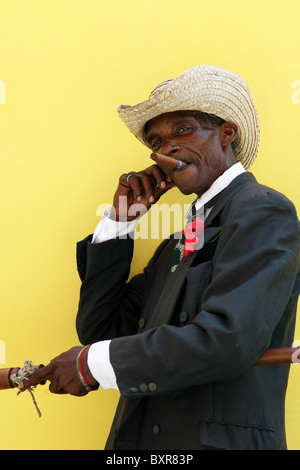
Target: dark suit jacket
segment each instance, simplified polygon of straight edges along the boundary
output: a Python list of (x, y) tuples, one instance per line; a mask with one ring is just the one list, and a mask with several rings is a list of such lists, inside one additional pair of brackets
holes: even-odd
[(174, 274), (170, 272), (172, 254), (177, 241), (172, 237), (161, 244), (142, 274), (136, 276), (127, 283), (133, 251), (133, 239), (113, 240), (97, 245), (90, 244), (90, 237), (77, 245), (78, 268), (82, 283), (77, 322), (77, 330), (81, 341), (84, 345), (111, 337), (110, 354), (121, 396), (107, 444), (107, 449), (286, 449), (284, 413), (285, 398), (289, 369), (289, 365), (253, 367), (267, 348), (290, 346), (293, 340), (297, 300), (299, 292), (299, 225), (294, 206), (283, 195), (257, 183), (252, 174), (244, 173), (236, 178), (221, 194), (206, 221), (204, 247), (180, 263)]

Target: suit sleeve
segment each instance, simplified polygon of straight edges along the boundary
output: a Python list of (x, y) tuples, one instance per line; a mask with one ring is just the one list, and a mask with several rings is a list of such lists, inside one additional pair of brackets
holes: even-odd
[(155, 389), (156, 394), (165, 394), (181, 388), (217, 381), (232, 380), (256, 362), (270, 345), (279, 346), (274, 333), (281, 322), (293, 323), (294, 318), (282, 318), (288, 302), (296, 302), (295, 286), (299, 265), (299, 226), (294, 207), (286, 198), (267, 194), (233, 204), (228, 217), (230, 223), (226, 223), (220, 236), (218, 250), (213, 261), (212, 278), (203, 295), (201, 309), (191, 323), (183, 327), (163, 325), (132, 337), (113, 339), (110, 346), (110, 356), (121, 394), (128, 396), (139, 395), (139, 383), (154, 384), (144, 395), (154, 393), (150, 389)]
[(141, 307), (149, 273), (155, 263), (164, 244), (159, 247), (143, 273), (137, 275), (128, 280), (133, 253), (134, 240), (131, 236), (121, 239), (114, 239), (98, 244), (91, 244), (92, 237), (90, 236), (77, 244), (77, 265), (80, 278), (82, 282), (80, 292), (79, 305), (76, 320), (76, 326), (79, 339), (82, 344), (89, 344), (108, 339), (135, 334), (138, 329), (138, 321), (141, 315)]

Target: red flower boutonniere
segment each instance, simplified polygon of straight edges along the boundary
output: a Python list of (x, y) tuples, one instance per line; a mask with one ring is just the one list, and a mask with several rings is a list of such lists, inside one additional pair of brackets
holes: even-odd
[(183, 231), (182, 234), (183, 234), (185, 238), (184, 249), (184, 258), (185, 262), (187, 258), (189, 254), (189, 253), (193, 253), (195, 250), (196, 245), (199, 243), (199, 239), (197, 235), (199, 236), (203, 231), (205, 227), (204, 223), (203, 222), (200, 218), (196, 217)]

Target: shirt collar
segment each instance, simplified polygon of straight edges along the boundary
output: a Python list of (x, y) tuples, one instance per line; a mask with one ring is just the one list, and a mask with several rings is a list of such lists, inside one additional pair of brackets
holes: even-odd
[(221, 176), (216, 179), (205, 193), (199, 198), (194, 201), (186, 214), (186, 218), (188, 218), (191, 212), (194, 203), (196, 211), (198, 210), (210, 201), (214, 197), (227, 187), (235, 178), (246, 171), (242, 164), (238, 162), (225, 171)]

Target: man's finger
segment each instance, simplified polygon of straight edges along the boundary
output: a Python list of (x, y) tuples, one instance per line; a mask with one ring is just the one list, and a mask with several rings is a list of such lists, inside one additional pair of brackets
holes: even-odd
[[(142, 174), (140, 178), (143, 187), (143, 191), (147, 200), (150, 202), (148, 203), (154, 203), (155, 201), (153, 194), (153, 190), (154, 188), (150, 180), (150, 179), (149, 175), (145, 174)], [(155, 182), (154, 184), (156, 184), (156, 179)]]
[(174, 188), (175, 186), (175, 184), (173, 183), (167, 183), (164, 189), (158, 186), (158, 187), (154, 189), (154, 193), (155, 201), (157, 202), (163, 194), (164, 194), (170, 189)]
[(158, 185), (160, 188), (165, 189), (166, 187), (166, 180), (167, 176), (158, 165), (152, 165), (152, 167), (150, 167), (151, 171), (151, 175), (153, 180), (153, 186)]
[(141, 200), (141, 195), (143, 194), (143, 190), (142, 186), (140, 182), (140, 179), (137, 173), (134, 176), (133, 174), (129, 181), (129, 185), (130, 185), (132, 189), (135, 194), (136, 200), (139, 201)]

